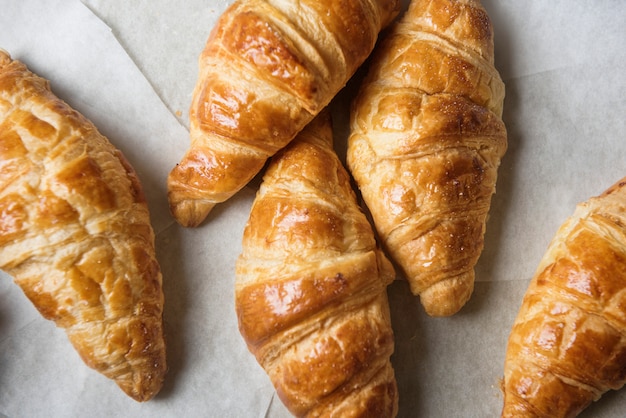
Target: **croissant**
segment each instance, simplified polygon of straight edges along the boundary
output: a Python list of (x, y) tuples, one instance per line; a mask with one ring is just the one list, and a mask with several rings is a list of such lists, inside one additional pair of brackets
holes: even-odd
[(253, 204), (243, 238), (243, 249), (236, 265), (236, 307), (240, 331), (248, 347), (269, 376), (285, 406), (296, 416), (387, 417), (396, 416), (398, 398), (395, 378), (390, 359), (394, 346), (386, 288), (396, 275), (392, 265), (377, 247), (372, 228), (357, 203), (348, 174), (332, 149), (331, 121), (328, 111), (323, 111), (297, 137), (294, 141), (272, 159)]
[(149, 219), (148, 208), (137, 176), (122, 154), (84, 117), (54, 95), (50, 90), (48, 81), (30, 72), (25, 65), (0, 49), (0, 268), (9, 273), (43, 316), (65, 329), (67, 336), (86, 364), (116, 382), (122, 390), (137, 401), (147, 401), (161, 389), (166, 367), (165, 348), (162, 325), (163, 296), (161, 271), (155, 256), (154, 235)]
[(626, 383), (626, 258), (626, 177), (600, 195), (578, 205), (573, 215), (560, 227), (543, 257), (523, 299), (522, 304), (509, 336), (505, 359), (503, 388), (505, 401), (501, 417), (573, 417), (610, 389), (618, 390)]
[(263, 167), (267, 159), (292, 140), (295, 136), (340, 90), (373, 49), (379, 32), (399, 11), (399, 0), (292, 1), (288, 2), (250, 0), (234, 2), (218, 20), (199, 59), (199, 76), (193, 94), (190, 110), (190, 147), (168, 177), (168, 196), (172, 214), (182, 226), (195, 226), (202, 222), (215, 205), (228, 199), (247, 184)]
[(404, 16), (392, 28), (372, 57), (371, 66), (352, 105), (347, 155), (347, 164), (361, 192), (385, 248), (404, 273), (413, 294), (418, 295), (427, 313), (433, 316), (453, 315), (467, 302), (473, 290), (475, 265), (483, 248), (486, 219), (495, 187), (498, 166), (506, 148), (506, 131), (501, 118), (504, 94), (504, 86), (494, 65), (492, 28), (487, 14), (478, 1), (428, 0), (413, 0)]

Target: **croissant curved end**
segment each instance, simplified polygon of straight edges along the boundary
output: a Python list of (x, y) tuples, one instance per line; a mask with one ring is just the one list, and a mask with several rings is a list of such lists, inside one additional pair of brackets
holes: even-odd
[(2, 48), (0, 48), (0, 66), (2, 66), (6, 65), (12, 61), (12, 60), (11, 56), (9, 52)]
[(438, 317), (451, 316), (458, 312), (466, 303), (470, 299), (474, 286), (474, 271), (472, 270), (456, 276), (446, 279), (436, 283), (420, 293), (420, 300), (426, 312), (429, 316)]
[(173, 198), (171, 192), (169, 195), (170, 211), (178, 223), (185, 227), (195, 227), (202, 223), (216, 204), (215, 202), (206, 200), (186, 199), (177, 200)]
[(156, 376), (156, 379), (151, 376), (146, 377), (141, 377), (141, 380), (136, 382), (132, 380), (125, 379), (116, 381), (117, 385), (131, 398), (138, 402), (145, 402), (151, 400), (161, 389), (163, 382), (163, 376)]

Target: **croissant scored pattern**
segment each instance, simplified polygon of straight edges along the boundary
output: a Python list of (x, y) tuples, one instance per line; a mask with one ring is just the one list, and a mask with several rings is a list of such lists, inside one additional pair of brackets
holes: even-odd
[(501, 118), (504, 95), (504, 86), (493, 64), (493, 35), (489, 17), (478, 1), (428, 0), (413, 0), (405, 14), (384, 39), (372, 57), (370, 69), (353, 104), (347, 159), (348, 166), (357, 183), (386, 250), (403, 271), (415, 295), (419, 295), (426, 312), (434, 317), (455, 314), (468, 300), (473, 290), (475, 265), (482, 251), (487, 217), (495, 187), (498, 166), (507, 146), (505, 128)]
[(288, 146), (272, 158), (252, 208), (244, 233), (243, 248), (236, 267), (236, 306), (240, 330), (250, 350), (269, 376), (284, 404), (295, 416), (390, 417), (397, 413), (397, 388), (390, 359), (394, 346), (386, 288), (395, 276), (393, 267), (376, 245), (373, 232), (352, 191), (348, 175), (332, 148), (332, 133), (328, 112), (323, 112)]
[(505, 359), (503, 388), (505, 396), (502, 417), (574, 417), (608, 390), (619, 390), (626, 381), (626, 259), (626, 177), (600, 195), (578, 205), (576, 211), (557, 231), (528, 287), (509, 337)]
[(172, 214), (183, 226), (195, 226), (202, 222), (215, 205), (228, 199), (247, 184), (261, 169), (268, 158), (290, 142), (301, 129), (333, 98), (372, 51), (379, 32), (399, 11), (399, 0), (346, 0), (322, 1), (316, 0), (289, 2), (252, 0), (235, 2), (223, 13), (210, 35), (199, 60), (199, 74), (190, 109), (190, 146), (180, 162), (168, 176), (168, 193)]
[(155, 256), (154, 239), (147, 206), (138, 177), (121, 153), (84, 117), (52, 94), (47, 81), (28, 71), (25, 65), (0, 50), (0, 268), (9, 273), (43, 316), (65, 330), (69, 339), (86, 364), (113, 380), (130, 396), (138, 401), (149, 400), (160, 390), (166, 370), (165, 345), (162, 326), (163, 297), (161, 271)]

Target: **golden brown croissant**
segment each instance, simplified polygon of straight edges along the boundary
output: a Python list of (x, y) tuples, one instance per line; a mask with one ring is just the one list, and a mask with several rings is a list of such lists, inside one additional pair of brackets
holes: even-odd
[(155, 257), (154, 234), (150, 224), (148, 208), (136, 174), (122, 155), (91, 123), (52, 93), (46, 80), (28, 71), (25, 65), (0, 50), (0, 267), (11, 275), (43, 316), (65, 329), (70, 340), (86, 364), (112, 379), (130, 396), (138, 401), (148, 400), (160, 390), (166, 369), (165, 349), (162, 326), (163, 298), (160, 267)]
[(473, 291), (475, 265), (482, 250), (486, 219), (495, 186), (498, 166), (506, 148), (506, 131), (501, 118), (504, 94), (504, 86), (494, 66), (492, 28), (487, 14), (478, 1), (413, 0), (407, 12), (393, 28), (374, 54), (371, 67), (353, 104), (347, 161), (387, 251), (403, 270), (414, 294), (419, 295), (427, 313), (434, 316), (452, 315), (463, 306)]
[(528, 288), (509, 337), (505, 360), (503, 389), (505, 396), (502, 417), (573, 417), (608, 390), (621, 388), (626, 381), (626, 177), (601, 195), (578, 205), (573, 215), (561, 226), (549, 246)]
[(193, 95), (190, 111), (190, 148), (168, 177), (170, 208), (177, 221), (185, 226), (195, 226), (203, 221), (215, 204), (226, 200), (242, 188), (260, 171), (267, 159), (284, 146), (333, 98), (372, 51), (379, 32), (399, 11), (399, 0), (358, 0), (324, 1), (316, 0), (285, 2), (250, 0), (236, 2), (224, 12), (210, 36), (199, 60), (199, 76)]
[(306, 127), (290, 145), (274, 156), (255, 200), (244, 232), (243, 249), (236, 266), (236, 305), (240, 330), (250, 350), (268, 374), (284, 404), (297, 416), (385, 417), (394, 416), (397, 410), (397, 387), (390, 359), (394, 346), (386, 289), (395, 276), (393, 267), (377, 247), (371, 226), (357, 204), (347, 173), (332, 149), (332, 134), (329, 114), (325, 111)]

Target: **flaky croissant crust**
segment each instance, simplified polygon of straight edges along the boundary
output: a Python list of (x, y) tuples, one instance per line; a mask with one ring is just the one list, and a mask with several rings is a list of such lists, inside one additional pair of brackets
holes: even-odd
[(621, 388), (626, 381), (626, 279), (626, 177), (600, 195), (579, 205), (573, 215), (560, 227), (545, 253), (527, 290), (509, 337), (505, 360), (503, 388), (505, 395), (502, 417), (573, 417), (608, 390)]
[(474, 267), (482, 251), (486, 220), (495, 186), (499, 164), (506, 149), (506, 131), (501, 117), (505, 88), (493, 64), (493, 34), (489, 17), (478, 1), (414, 0), (406, 13), (390, 31), (372, 57), (371, 66), (352, 108), (347, 162), (374, 220), (375, 225), (388, 252), (403, 270), (414, 294), (418, 295), (429, 315), (452, 315), (463, 306), (473, 291)]
[(296, 416), (382, 417), (395, 415), (397, 410), (397, 389), (390, 359), (394, 345), (385, 287), (394, 279), (393, 267), (377, 247), (371, 227), (358, 206), (346, 172), (331, 147), (332, 133), (326, 113), (317, 118), (285, 149), (273, 158), (254, 203), (244, 233), (242, 253), (236, 265), (236, 306), (241, 334), (260, 364), (266, 371), (285, 405)]
[(166, 369), (165, 348), (162, 327), (163, 298), (160, 267), (155, 257), (154, 236), (145, 199), (137, 176), (122, 154), (84, 117), (52, 94), (47, 81), (28, 71), (25, 65), (0, 50), (0, 267), (11, 275), (43, 316), (65, 329), (70, 340), (86, 364), (114, 380), (130, 396), (139, 401), (148, 400), (160, 390)]
[(251, 0), (234, 2), (221, 16), (208, 39), (199, 61), (199, 74), (190, 109), (190, 148), (168, 178), (169, 201), (173, 215), (184, 226), (194, 226), (201, 223), (215, 204), (226, 200), (247, 184), (261, 169), (268, 158), (291, 141), (300, 130), (335, 96), (373, 49), (379, 32), (399, 11), (399, 0), (313, 0), (290, 2)]

